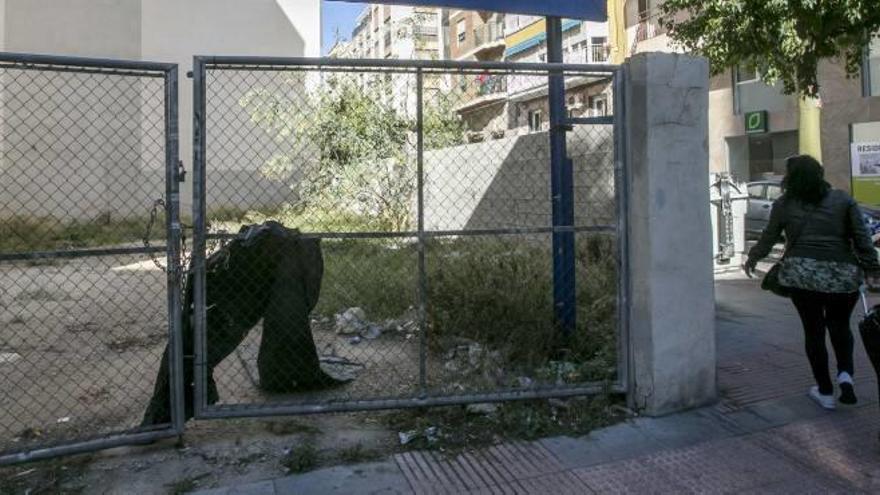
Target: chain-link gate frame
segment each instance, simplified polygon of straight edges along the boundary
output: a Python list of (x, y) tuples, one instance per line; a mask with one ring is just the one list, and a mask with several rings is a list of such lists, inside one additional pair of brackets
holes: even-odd
[[(249, 417), (423, 407), (527, 399), (594, 395), (604, 393), (626, 393), (629, 388), (630, 358), (627, 309), (629, 289), (627, 254), (627, 181), (623, 138), (624, 106), (623, 71), (619, 67), (606, 65), (528, 64), (489, 62), (358, 60), (259, 57), (220, 57), (196, 56), (194, 60), (194, 131), (193, 204), (194, 233), (192, 267), (194, 282), (195, 401), (194, 412), (197, 418)], [(420, 340), (419, 393), (412, 397), (298, 402), (274, 402), (259, 404), (208, 404), (207, 377), (206, 257), (208, 241), (234, 237), (208, 233), (207, 175), (212, 171), (206, 159), (206, 146), (214, 129), (208, 127), (209, 74), (236, 71), (272, 72), (298, 70), (407, 74), (417, 79), (417, 96), (418, 230), (402, 232), (338, 232), (304, 235), (327, 239), (379, 239), (412, 236), (418, 243), (418, 319)], [(485, 236), (519, 234), (550, 235), (562, 232), (578, 234), (594, 233), (615, 238), (617, 279), (617, 335), (616, 378), (611, 382), (595, 382), (536, 389), (494, 390), (488, 392), (432, 395), (426, 386), (427, 287), (430, 282), (425, 275), (425, 249), (429, 240), (443, 236)], [(504, 229), (489, 229), (478, 231), (429, 231), (425, 229), (423, 110), (423, 84), (425, 75), (438, 72), (472, 74), (489, 72), (507, 74), (521, 73), (544, 76), (580, 74), (607, 77), (614, 92), (614, 117), (571, 118), (560, 124), (569, 128), (580, 125), (610, 125), (613, 129), (613, 175), (615, 202), (615, 222), (605, 225)]]
[[(92, 111), (79, 91), (94, 98), (115, 99), (119, 96), (98, 93), (106, 80), (106, 86), (124, 93), (123, 100), (141, 101), (142, 108), (161, 108), (163, 114), (149, 117), (161, 123), (156, 130), (164, 135), (164, 165), (164, 178), (164, 198), (160, 200), (165, 219), (166, 246), (150, 246), (148, 233), (142, 247), (120, 246), (100, 246), (85, 249), (67, 248), (48, 250), (0, 252), (0, 263), (52, 263), (57, 260), (101, 259), (105, 257), (137, 256), (154, 258), (164, 253), (167, 297), (167, 347), (169, 354), (171, 393), (171, 421), (167, 424), (137, 427), (92, 435), (79, 439), (66, 439), (59, 442), (44, 442), (0, 453), (0, 466), (147, 442), (181, 435), (184, 428), (182, 385), (183, 356), (180, 336), (182, 267), (181, 262), (181, 229), (179, 205), (179, 146), (178, 123), (178, 68), (177, 64), (13, 53), (0, 53), (0, 70), (4, 71), (3, 108), (7, 99), (17, 99), (37, 109), (33, 118), (42, 119), (56, 111), (67, 124), (81, 130), (91, 125), (90, 121), (71, 121), (68, 112), (86, 113)], [(23, 95), (12, 94), (6, 72), (37, 74), (50, 87), (54, 78), (71, 77), (72, 81), (62, 82), (58, 94), (41, 93), (42, 88), (32, 87)], [(139, 86), (139, 81), (159, 80), (162, 89), (149, 94)], [(65, 93), (69, 100), (63, 103), (74, 110), (64, 110), (51, 99)], [(12, 209), (12, 215), (28, 215), (27, 207), (16, 205), (1, 205)], [(115, 131), (111, 128), (93, 132), (95, 136), (102, 135), (104, 141), (111, 140)], [(54, 139), (61, 143), (68, 139), (63, 132), (50, 138), (35, 135), (34, 139)], [(93, 146), (118, 146), (118, 142), (97, 142)], [(150, 95), (164, 100), (146, 102), (139, 100)], [(3, 184), (4, 188), (21, 186), (19, 179), (16, 184)], [(71, 84), (94, 84), (94, 87), (76, 87)], [(117, 184), (124, 190), (137, 184)], [(4, 147), (4, 162), (11, 159)], [(17, 199), (15, 191), (9, 190), (8, 195)], [(150, 381), (154, 378), (155, 370), (150, 370)], [(7, 402), (4, 407), (17, 406)], [(62, 417), (58, 423), (71, 419)], [(140, 208), (137, 204), (126, 208)], [(136, 159), (145, 159), (142, 153)], [(147, 206), (143, 213), (149, 214)]]

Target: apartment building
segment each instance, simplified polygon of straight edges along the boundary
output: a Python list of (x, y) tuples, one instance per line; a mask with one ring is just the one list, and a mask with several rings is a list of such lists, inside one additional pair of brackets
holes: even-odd
[(440, 9), (435, 8), (374, 4), (368, 4), (358, 18), (349, 42), (346, 43), (344, 52), (336, 52), (339, 56), (344, 55), (350, 58), (395, 59), (410, 59), (429, 60), (442, 58), (441, 51), (443, 44), (440, 26)]
[[(710, 84), (709, 150), (710, 148), (710, 172), (730, 172), (740, 180), (746, 181), (783, 174), (785, 158), (798, 152), (799, 105), (796, 97), (784, 94), (780, 85), (771, 86), (762, 82), (758, 73), (749, 67), (737, 67), (713, 78)], [(836, 187), (853, 191), (860, 201), (875, 204), (880, 203), (880, 177), (870, 174), (860, 177), (860, 171), (853, 175), (853, 146), (880, 144), (880, 39), (876, 39), (866, 49), (860, 77), (847, 79), (842, 60), (827, 60), (820, 65), (819, 75), (822, 110), (821, 122), (822, 156), (827, 178)], [(653, 51), (670, 51), (670, 41), (659, 20), (659, 7), (663, 0), (627, 0), (625, 7), (627, 54)]]
[[(453, 83), (457, 103), (455, 109), (466, 123), (469, 141), (481, 141), (486, 139), (502, 137), (507, 130), (507, 76), (498, 74), (471, 74), (455, 75)], [(504, 30), (504, 15), (496, 13), (464, 10), (451, 10), (444, 23), (447, 41), (446, 52), (450, 59), (462, 61), (502, 61), (505, 47)]]
[[(547, 76), (517, 75), (508, 78), (509, 128), (516, 133), (545, 131), (549, 129), (549, 105)], [(546, 20), (536, 16), (508, 15), (505, 21), (505, 61), (531, 63), (547, 63)], [(606, 63), (608, 58), (608, 24), (603, 22), (588, 22), (573, 20), (564, 20), (562, 24), (563, 36), (563, 62), (579, 64)], [(566, 77), (567, 109), (571, 117), (600, 116), (609, 115), (611, 108), (610, 81), (584, 77)]]

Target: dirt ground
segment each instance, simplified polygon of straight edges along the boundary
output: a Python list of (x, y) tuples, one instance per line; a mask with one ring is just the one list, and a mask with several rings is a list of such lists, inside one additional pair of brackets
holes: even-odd
[(247, 482), (282, 476), (291, 472), (291, 452), (306, 446), (314, 449), (308, 459), (298, 458), (304, 470), (340, 463), (369, 461), (386, 455), (397, 448), (397, 435), (385, 427), (379, 413), (313, 416), (290, 419), (199, 421), (189, 423), (182, 445), (172, 438), (145, 447), (125, 447), (50, 461), (0, 469), (0, 493), (13, 495), (46, 493), (91, 494), (175, 494), (197, 489), (214, 487), (241, 481)]
[[(149, 259), (133, 257), (104, 257), (55, 262), (36, 266), (20, 264), (0, 266), (0, 372), (5, 377), (0, 384), (0, 451), (11, 451), (63, 441), (82, 439), (137, 427), (150, 397), (167, 336), (166, 275)], [(255, 328), (235, 353), (225, 360), (215, 371), (222, 404), (242, 404), (275, 401), (298, 403), (414, 395), (418, 382), (418, 338), (412, 334), (386, 332), (374, 341), (336, 334), (327, 317), (313, 326), (318, 351), (336, 374), (346, 374), (355, 379), (342, 387), (309, 395), (267, 397), (259, 392), (255, 365), (260, 338), (260, 327)]]
[(0, 408), (0, 451), (94, 436), (137, 426), (149, 398), (163, 348), (167, 340), (167, 321), (165, 275), (149, 260), (132, 257), (94, 257), (36, 265), (21, 263), (0, 265), (0, 372), (5, 377), (0, 384), (0, 393), (4, 398)]
[[(127, 256), (83, 259), (36, 264), (19, 263), (0, 266), (0, 372), (4, 377), (0, 384), (0, 452), (14, 452), (65, 442), (92, 438), (137, 427), (151, 395), (161, 356), (167, 341), (166, 276), (150, 259)], [(162, 441), (148, 447), (132, 447), (0, 470), (0, 493), (178, 493), (194, 487), (215, 486), (226, 479), (261, 478), (287, 473), (284, 460), (299, 445), (315, 446), (318, 463), (366, 460), (398, 445), (397, 433), (386, 428), (376, 412), (267, 420), (229, 420), (188, 423), (184, 446), (175, 446), (175, 440)], [(261, 332), (259, 325), (215, 372), (222, 404), (243, 404), (282, 400), (291, 403), (412, 395), (418, 382), (418, 339), (411, 334), (387, 333), (374, 340), (352, 340), (352, 336), (336, 335), (329, 317), (313, 325), (317, 348), (335, 373), (349, 374), (354, 380), (344, 386), (310, 395), (269, 397), (259, 393), (255, 363)]]

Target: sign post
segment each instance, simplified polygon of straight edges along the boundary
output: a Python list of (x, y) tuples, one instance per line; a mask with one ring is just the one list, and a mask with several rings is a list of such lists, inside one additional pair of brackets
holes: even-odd
[[(549, 79), (550, 136), (551, 168), (552, 223), (554, 230), (552, 237), (554, 276), (554, 291), (555, 323), (565, 337), (572, 336), (576, 327), (576, 317), (575, 242), (573, 229), (574, 217), (573, 167), (567, 153), (566, 135), (569, 128), (566, 122), (565, 90), (564, 73), (550, 72)], [(547, 60), (551, 63), (563, 63), (562, 26), (560, 17), (547, 17)]]

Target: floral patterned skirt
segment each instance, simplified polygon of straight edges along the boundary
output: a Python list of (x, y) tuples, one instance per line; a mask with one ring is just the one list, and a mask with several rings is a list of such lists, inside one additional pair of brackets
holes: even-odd
[(779, 275), (779, 282), (781, 286), (811, 291), (826, 293), (850, 293), (857, 292), (862, 284), (863, 276), (861, 270), (858, 266), (846, 262), (824, 261), (798, 257), (788, 257), (783, 260)]

